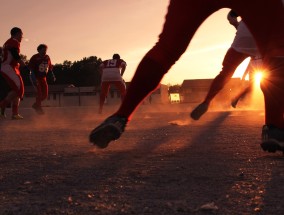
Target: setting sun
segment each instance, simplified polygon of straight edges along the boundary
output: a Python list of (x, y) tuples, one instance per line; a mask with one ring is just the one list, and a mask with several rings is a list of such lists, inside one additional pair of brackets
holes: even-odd
[(256, 86), (260, 86), (261, 81), (263, 74), (261, 71), (257, 71), (259, 72), (256, 72), (254, 76), (255, 84)]

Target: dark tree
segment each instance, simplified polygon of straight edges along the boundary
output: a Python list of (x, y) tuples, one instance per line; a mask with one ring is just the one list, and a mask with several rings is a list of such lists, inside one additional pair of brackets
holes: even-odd
[(169, 86), (169, 93), (179, 93), (180, 91), (181, 85), (176, 84), (176, 85)]
[(75, 62), (73, 63), (71, 71), (73, 80), (73, 84), (76, 86), (96, 86), (100, 84), (100, 80), (99, 67), (102, 61), (96, 57), (92, 56), (88, 58), (84, 58), (80, 61)]
[[(103, 61), (95, 56), (89, 56), (91, 57), (81, 59), (83, 60), (73, 62), (66, 60), (61, 64), (55, 64), (53, 70), (54, 74), (56, 78), (56, 82), (54, 84), (51, 80), (49, 75), (48, 78), (47, 76), (49, 84), (60, 85), (68, 85), (72, 84), (79, 87), (84, 86), (100, 86), (100, 79), (99, 66), (101, 63)], [(24, 84), (28, 86), (32, 84), (29, 79), (29, 73), (22, 69), (21, 73), (24, 81)], [(23, 55), (22, 59), (28, 64), (27, 57)]]
[[(20, 67), (20, 71), (24, 84), (24, 85), (29, 86), (31, 85), (31, 82), (29, 78), (29, 72), (30, 74), (29, 70), (26, 69), (28, 68)], [(29, 61), (28, 62), (27, 56), (20, 54), (21, 59), (23, 60), (26, 65), (28, 65)]]
[(64, 64), (55, 64), (53, 68), (53, 71), (56, 78), (56, 82), (52, 84), (64, 85), (67, 84), (72, 84), (72, 80), (70, 75), (71, 73), (72, 62), (70, 61), (65, 60), (63, 63)]

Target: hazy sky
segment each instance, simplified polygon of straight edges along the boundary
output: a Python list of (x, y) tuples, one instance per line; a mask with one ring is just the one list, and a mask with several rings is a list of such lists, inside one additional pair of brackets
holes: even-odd
[[(10, 29), (15, 26), (22, 28), (24, 35), (24, 39), (21, 44), (21, 53), (25, 55), (29, 58), (37, 52), (36, 47), (41, 43), (47, 44), (49, 48), (48, 53), (50, 56), (53, 64), (61, 63), (65, 60), (73, 61), (80, 60), (84, 57), (95, 56), (104, 59), (111, 58), (113, 53), (119, 53), (123, 59), (127, 62), (127, 69), (124, 77), (126, 81), (130, 81), (140, 60), (149, 49), (156, 43), (159, 33), (161, 32), (169, 0), (49, 0), (44, 2), (36, 0), (0, 0), (1, 4), (0, 23), (0, 44), (3, 44), (10, 36)], [(180, 84), (185, 79), (213, 78), (219, 73), (224, 55), (226, 51), (230, 46), (235, 34), (235, 29), (227, 22), (226, 17), (229, 9), (223, 9), (209, 17), (196, 34), (187, 50), (176, 64), (172, 68), (163, 80), (163, 83)], [(241, 69), (240, 69), (235, 76), (241, 76)]]

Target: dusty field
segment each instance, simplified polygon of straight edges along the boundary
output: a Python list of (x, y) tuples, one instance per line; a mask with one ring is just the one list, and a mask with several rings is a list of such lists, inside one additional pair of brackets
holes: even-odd
[(121, 139), (113, 143), (105, 150), (96, 149), (87, 142), (89, 133), (108, 113), (99, 116), (94, 108), (46, 108), (47, 115), (39, 117), (30, 109), (22, 109), (21, 114), (26, 118), (22, 121), (0, 120), (0, 214), (9, 215), (47, 215), (68, 214), (72, 215), (101, 214), (153, 214), (157, 215), (210, 214), (261, 214), (284, 215), (284, 171), (284, 158), (281, 153), (271, 154), (262, 151), (259, 146), (261, 128), (263, 123), (263, 111), (244, 111), (210, 112), (197, 122), (189, 120), (188, 113), (190, 109), (182, 107), (175, 111), (173, 106), (155, 112), (141, 108), (135, 115)]

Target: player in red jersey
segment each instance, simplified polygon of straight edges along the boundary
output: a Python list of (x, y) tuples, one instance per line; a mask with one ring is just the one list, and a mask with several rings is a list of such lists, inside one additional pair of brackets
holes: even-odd
[[(0, 93), (0, 101), (4, 99), (7, 95), (7, 94), (10, 89), (8, 85), (3, 77), (1, 73), (0, 74), (0, 88), (1, 86)], [(5, 119), (6, 117), (5, 111), (5, 107), (1, 107), (0, 118), (1, 119)], [(3, 58), (2, 54), (3, 54), (2, 50), (3, 50), (1, 46), (0, 48), (0, 69), (1, 71), (2, 58)]]
[(3, 53), (3, 49), (4, 48), (0, 47), (0, 69), (1, 71), (1, 66), (3, 55), (2, 57)]
[[(6, 82), (4, 78), (2, 76), (0, 72), (0, 88), (1, 86), (0, 93), (0, 101), (5, 98), (7, 94), (5, 90), (4, 91), (3, 86)], [(6, 118), (5, 111), (5, 107), (1, 107), (0, 118), (1, 119)], [(0, 48), (0, 70), (1, 72), (2, 56), (3, 52), (1, 51), (3, 50), (1, 46)]]
[(36, 85), (37, 91), (36, 100), (32, 107), (38, 114), (44, 114), (41, 103), (46, 99), (48, 95), (48, 90), (47, 75), (49, 72), (52, 76), (54, 82), (56, 79), (54, 75), (52, 70), (53, 68), (50, 58), (46, 53), (47, 53), (48, 46), (44, 44), (40, 44), (37, 48), (38, 53), (32, 56), (29, 62), (29, 69), (31, 70), (31, 74), (35, 76), (36, 80)]
[(112, 84), (116, 86), (116, 87), (119, 91), (121, 96), (122, 101), (124, 97), (126, 92), (126, 87), (124, 81), (122, 77), (126, 69), (126, 63), (124, 60), (120, 59), (120, 55), (118, 54), (114, 54), (112, 59), (107, 60), (103, 61), (101, 65), (100, 64), (101, 80), (101, 90), (99, 104), (99, 113), (102, 113), (103, 105), (107, 96), (109, 89)]
[(11, 38), (6, 41), (3, 47), (3, 58), (1, 66), (1, 74), (4, 78), (6, 83), (10, 86), (7, 94), (4, 99), (1, 99), (0, 106), (3, 110), (8, 104), (12, 103), (12, 119), (24, 119), (18, 112), (19, 103), (21, 98), (23, 98), (24, 92), (24, 85), (20, 73), (19, 67), (22, 66), (27, 69), (25, 63), (21, 60), (20, 53), (20, 44), (23, 37), (23, 33), (21, 29), (17, 27), (15, 27), (10, 30)]
[(265, 100), (265, 122), (266, 126), (263, 129), (264, 138), (261, 145), (264, 150), (272, 151), (283, 148), (279, 144), (264, 143), (268, 139), (275, 139), (279, 141), (284, 141), (284, 102), (283, 98), (284, 92), (284, 0), (251, 0), (247, 1), (233, 0), (171, 0), (169, 6), (162, 32), (157, 43), (144, 57), (140, 63), (131, 82), (124, 99), (118, 111), (109, 117), (100, 125), (92, 131), (89, 137), (91, 142), (95, 145), (101, 148), (107, 147), (110, 141), (118, 139), (124, 131), (126, 125), (129, 121), (133, 113), (140, 104), (152, 91), (156, 89), (163, 77), (186, 50), (191, 40), (198, 28), (210, 15), (223, 8), (230, 8), (242, 17), (242, 19), (252, 34), (256, 42), (260, 54), (263, 58), (263, 62), (267, 69), (267, 72), (262, 82), (262, 88)]

